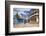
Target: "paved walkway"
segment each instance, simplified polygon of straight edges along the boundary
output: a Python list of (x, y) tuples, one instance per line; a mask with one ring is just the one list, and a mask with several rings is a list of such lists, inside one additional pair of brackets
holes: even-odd
[(31, 24), (27, 23), (25, 24), (21, 24), (15, 25), (16, 28), (20, 28), (27, 27), (38, 27), (40, 25), (38, 24)]

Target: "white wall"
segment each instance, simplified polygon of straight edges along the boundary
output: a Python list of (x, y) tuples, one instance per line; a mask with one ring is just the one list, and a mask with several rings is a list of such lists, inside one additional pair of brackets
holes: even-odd
[(3, 36), (5, 33), (5, 17), (4, 19), (5, 13), (5, 9), (4, 4), (5, 4), (4, 0), (0, 0), (0, 36)]
[[(0, 0), (0, 36), (5, 36), (4, 34), (5, 34), (5, 0)], [(28, 34), (28, 35), (24, 35), (24, 36), (45, 36), (46, 35), (46, 33), (45, 34)], [(29, 1), (29, 2), (45, 2), (46, 3), (46, 1), (45, 0), (25, 0), (25, 1)], [(24, 0), (17, 0), (17, 1), (24, 1)], [(23, 35), (17, 35), (17, 36), (23, 36)], [(45, 9), (46, 9), (46, 6)], [(46, 19), (45, 19), (46, 22)], [(14, 0), (15, 1), (15, 0)], [(45, 4), (46, 5), (46, 4)], [(45, 13), (46, 13), (46, 12)], [(46, 15), (46, 14), (45, 14)], [(46, 17), (45, 18), (46, 18)], [(45, 26), (46, 26), (46, 25)]]

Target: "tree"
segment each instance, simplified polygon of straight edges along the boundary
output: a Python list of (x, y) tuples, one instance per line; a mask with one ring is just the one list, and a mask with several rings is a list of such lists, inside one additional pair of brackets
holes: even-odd
[(19, 18), (18, 11), (16, 14), (16, 18)]

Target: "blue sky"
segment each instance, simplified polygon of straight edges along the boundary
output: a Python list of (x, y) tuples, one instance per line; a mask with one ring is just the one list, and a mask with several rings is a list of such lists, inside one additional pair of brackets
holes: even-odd
[(23, 12), (26, 11), (30, 11), (32, 9), (30, 8), (14, 8), (14, 11), (18, 11), (22, 12), (23, 10)]
[[(19, 15), (23, 15), (24, 17), (27, 16), (29, 16), (27, 15), (31, 12), (31, 8), (14, 8), (13, 11), (13, 15), (14, 15), (18, 12)], [(27, 13), (28, 11), (29, 13)]]

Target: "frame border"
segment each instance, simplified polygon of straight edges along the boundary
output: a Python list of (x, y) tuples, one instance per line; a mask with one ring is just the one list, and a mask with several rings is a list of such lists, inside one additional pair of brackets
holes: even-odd
[[(28, 34), (34, 34), (45, 33), (45, 3), (37, 2), (26, 2), (22, 1), (24, 2), (20, 1), (5, 1), (5, 35), (17, 35)], [(13, 3), (14, 4), (16, 3), (14, 2), (18, 3), (22, 3), (31, 4), (42, 5), (43, 5), (43, 10), (42, 8), (43, 14), (43, 19), (42, 17), (43, 21), (43, 28), (42, 26), (43, 30), (41, 31), (37, 31), (29, 32), (31, 31), (27, 32), (19, 32), (15, 33), (17, 32), (13, 33), (9, 33), (9, 13), (10, 9), (9, 11), (9, 5)]]

